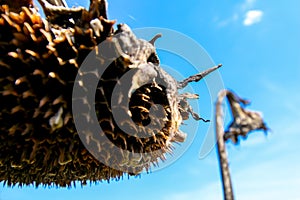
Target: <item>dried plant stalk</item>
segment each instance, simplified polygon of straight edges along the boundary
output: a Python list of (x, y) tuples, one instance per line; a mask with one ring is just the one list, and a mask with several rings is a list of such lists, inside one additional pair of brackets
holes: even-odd
[[(240, 98), (232, 92), (228, 90), (223, 90), (219, 93), (216, 105), (216, 109), (215, 118), (216, 128), (217, 148), (217, 152), (220, 168), (224, 199), (227, 200), (233, 200), (234, 196), (228, 162), (225, 143), (227, 140), (232, 139), (233, 143), (237, 144), (239, 136), (246, 137), (251, 131), (258, 130), (262, 130), (267, 131), (268, 129), (261, 116), (258, 112), (253, 111), (245, 110), (242, 105), (250, 104), (249, 102)], [(230, 104), (230, 110), (233, 116), (233, 120), (230, 124), (226, 132), (224, 130), (223, 123), (222, 101), (223, 103), (225, 96)]]

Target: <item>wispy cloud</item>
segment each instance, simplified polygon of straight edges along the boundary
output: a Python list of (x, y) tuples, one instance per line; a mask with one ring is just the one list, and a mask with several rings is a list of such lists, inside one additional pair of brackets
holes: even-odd
[(252, 9), (257, 0), (246, 0), (240, 7), (241, 11), (245, 12), (247, 10)]
[(249, 10), (251, 11), (247, 11), (245, 18), (243, 22), (244, 25), (246, 26), (250, 26), (254, 24), (259, 23), (262, 19), (263, 15), (263, 11), (259, 10)]
[(135, 21), (137, 21), (136, 18), (131, 15), (128, 15), (129, 18)]
[(217, 22), (219, 23), (217, 23), (219, 27), (224, 27), (235, 21), (237, 21), (239, 19), (239, 15), (236, 13), (235, 12), (232, 16), (226, 19), (224, 19)]

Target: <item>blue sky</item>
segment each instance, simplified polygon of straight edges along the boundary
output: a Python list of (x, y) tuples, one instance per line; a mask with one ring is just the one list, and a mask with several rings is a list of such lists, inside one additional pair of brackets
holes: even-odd
[[(188, 4), (178, 0), (172, 1), (144, 0), (146, 1), (130, 0), (125, 1), (109, 0), (109, 17), (120, 23), (128, 23), (132, 28), (153, 27), (167, 28), (178, 31), (193, 39), (207, 51), (215, 63), (223, 63), (220, 73), (225, 87), (233, 90), (242, 97), (253, 100), (249, 108), (263, 112), (265, 120), (272, 131), (267, 136), (260, 132), (255, 132), (237, 146), (227, 143), (234, 191), (236, 198), (242, 200), (283, 199), (296, 200), (300, 199), (300, 144), (300, 127), (299, 123), (300, 117), (300, 83), (300, 4), (299, 0), (264, 0), (218, 1), (190, 0)], [(209, 125), (201, 122), (187, 121), (188, 125), (182, 128), (188, 133), (195, 127), (199, 127), (194, 137), (190, 139), (191, 144), (181, 157), (170, 165), (164, 168), (136, 178), (132, 177), (116, 182), (106, 183), (70, 189), (58, 188), (40, 188), (36, 189), (32, 187), (16, 188), (0, 187), (0, 200), (68, 199), (77, 200), (81, 199), (130, 200), (134, 199), (153, 200), (185, 200), (198, 199), (209, 200), (222, 199), (222, 193), (215, 147), (204, 157), (200, 157), (201, 146)], [(212, 118), (212, 107), (214, 102), (210, 102), (207, 85), (203, 82), (198, 84), (191, 84), (192, 88), (200, 94), (199, 107), (202, 116), (206, 118)], [(161, 62), (172, 67), (177, 72), (184, 76), (195, 73), (191, 68), (184, 66), (185, 61), (178, 61), (164, 52), (160, 52)], [(70, 5), (88, 5), (88, 1), (68, 1)]]

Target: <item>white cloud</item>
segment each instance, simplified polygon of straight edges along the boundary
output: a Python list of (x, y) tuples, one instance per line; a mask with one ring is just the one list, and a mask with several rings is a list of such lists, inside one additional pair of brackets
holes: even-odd
[(247, 12), (246, 15), (245, 20), (244, 18), (243, 24), (246, 26), (250, 26), (254, 24), (259, 23), (262, 19), (263, 15), (263, 11), (259, 10), (251, 10)]
[(262, 10), (256, 9), (255, 8), (257, 1), (258, 0), (245, 0), (241, 3), (237, 4), (234, 10), (233, 9), (233, 14), (229, 17), (225, 18), (221, 18), (218, 16), (214, 18), (214, 22), (216, 23), (219, 28), (225, 27), (235, 22), (239, 21), (242, 17), (240, 17), (244, 15), (245, 17), (243, 21), (243, 25), (246, 26), (250, 26), (254, 24), (258, 23), (262, 20), (263, 14), (264, 14)]

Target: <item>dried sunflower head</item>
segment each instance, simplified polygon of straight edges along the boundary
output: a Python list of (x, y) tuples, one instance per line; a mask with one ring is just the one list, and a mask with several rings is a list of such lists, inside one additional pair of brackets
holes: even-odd
[(195, 119), (202, 119), (193, 113), (187, 102), (189, 95), (180, 95), (177, 90), (191, 81), (200, 80), (202, 75), (179, 83), (159, 66), (159, 60), (153, 43), (157, 37), (149, 42), (136, 37), (127, 25), (121, 23), (114, 31), (112, 27), (115, 21), (106, 20), (106, 1), (91, 1), (90, 11), (80, 8), (70, 9), (61, 5), (57, 6), (54, 1), (40, 0), (47, 17), (47, 21), (43, 20), (35, 10), (27, 7), (12, 11), (10, 5), (1, 5), (0, 10), (0, 54), (0, 98), (2, 103), (0, 107), (0, 181), (5, 181), (8, 185), (23, 184), (70, 186), (72, 182), (100, 181), (120, 178), (125, 172), (135, 176), (145, 169), (149, 169), (150, 165), (164, 159), (164, 154), (172, 150), (172, 142), (183, 142), (186, 135), (179, 130), (183, 115), (185, 120), (190, 112)]

